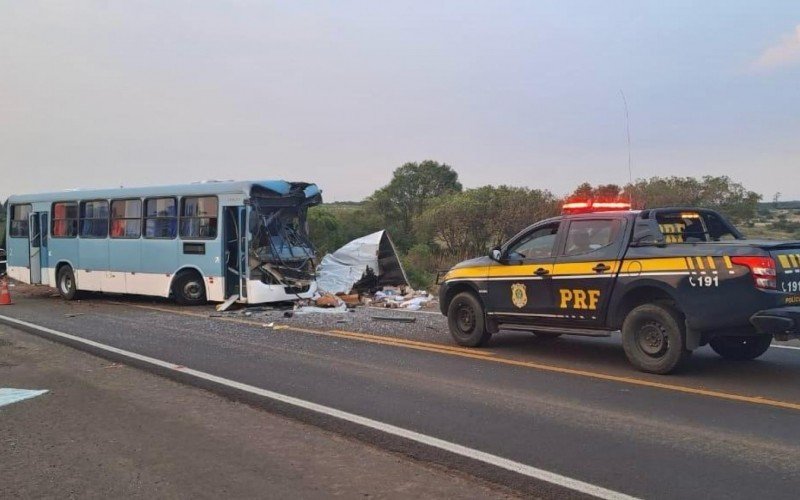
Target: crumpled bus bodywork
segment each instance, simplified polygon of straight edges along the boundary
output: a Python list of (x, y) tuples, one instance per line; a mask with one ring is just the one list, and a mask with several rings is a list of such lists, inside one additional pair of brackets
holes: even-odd
[(315, 274), (315, 250), (308, 237), (307, 216), (308, 208), (321, 203), (321, 193), (316, 185), (304, 183), (288, 183), (280, 187), (270, 183), (270, 187), (253, 185), (248, 207), (247, 280), (247, 302), (255, 303), (291, 300), (310, 297), (316, 291)]

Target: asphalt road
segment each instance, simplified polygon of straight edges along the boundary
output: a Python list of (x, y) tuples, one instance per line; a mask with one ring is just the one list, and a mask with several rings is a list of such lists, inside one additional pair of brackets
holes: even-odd
[[(407, 333), (401, 324), (375, 334), (366, 333), (369, 323), (340, 324), (331, 318), (325, 328), (311, 328), (287, 320), (288, 329), (266, 328), (262, 318), (209, 317), (207, 308), (180, 309), (168, 303), (129, 299), (115, 303), (101, 296), (69, 304), (46, 293), (27, 294), (19, 287), (15, 292), (16, 305), (0, 310), (0, 314), (25, 320), (77, 336), (394, 425), (622, 493), (645, 498), (751, 498), (755, 497), (794, 498), (799, 485), (800, 441), (796, 427), (800, 424), (800, 350), (773, 348), (757, 362), (737, 363), (720, 360), (707, 349), (698, 351), (689, 367), (678, 375), (662, 377), (640, 374), (628, 366), (617, 339), (562, 338), (554, 342), (541, 342), (523, 333), (505, 333), (495, 336), (487, 349), (472, 351), (453, 347), (445, 331), (428, 328)], [(320, 417), (314, 424), (400, 451), (424, 461), (468, 472), (529, 495), (564, 496), (571, 492), (420, 447), (404, 446)]]
[(323, 430), (235, 402), (216, 395), (71, 349), (0, 324), (0, 386), (48, 390), (42, 396), (0, 407), (0, 498), (328, 498), (332, 497), (425, 498), (510, 498), (510, 492), (442, 468), (435, 468)]

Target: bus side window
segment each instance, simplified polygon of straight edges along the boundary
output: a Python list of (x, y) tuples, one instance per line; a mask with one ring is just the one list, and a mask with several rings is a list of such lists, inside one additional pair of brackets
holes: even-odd
[(217, 221), (218, 205), (217, 198), (213, 196), (208, 196), (204, 197), (185, 197), (181, 199), (180, 237), (188, 239), (214, 239), (217, 235)]
[(174, 197), (166, 198), (150, 198), (145, 201), (145, 238), (175, 239), (177, 232), (177, 203)]
[(58, 202), (53, 204), (52, 209), (52, 228), (51, 235), (55, 238), (73, 238), (77, 236), (78, 232), (78, 206), (76, 202)]
[(109, 222), (109, 213), (108, 202), (104, 200), (98, 201), (86, 201), (81, 203), (80, 234), (81, 238), (105, 238), (108, 236)]
[(142, 202), (138, 199), (129, 199), (127, 200), (113, 200), (111, 203), (111, 238), (132, 239), (138, 239), (141, 235)]
[(9, 236), (13, 238), (28, 238), (29, 234), (29, 216), (32, 210), (32, 205), (11, 205), (10, 229)]

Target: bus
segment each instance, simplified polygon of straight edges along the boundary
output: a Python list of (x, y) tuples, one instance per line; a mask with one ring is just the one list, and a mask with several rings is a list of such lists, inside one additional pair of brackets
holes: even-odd
[(74, 190), (52, 193), (11, 196), (7, 202), (7, 275), (19, 282), (54, 286), (65, 300), (73, 300), (82, 291), (173, 297), (179, 304), (194, 305), (210, 302), (268, 303), (312, 297), (316, 291), (314, 248), (307, 235), (307, 209), (322, 202), (321, 192), (315, 184), (277, 180), (260, 181), (209, 181), (182, 185), (94, 190)]

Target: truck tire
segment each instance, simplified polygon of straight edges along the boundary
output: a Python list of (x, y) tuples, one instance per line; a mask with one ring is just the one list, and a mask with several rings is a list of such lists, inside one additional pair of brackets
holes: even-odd
[(78, 292), (73, 270), (70, 265), (63, 265), (58, 271), (56, 283), (59, 294), (65, 300), (71, 301), (78, 297)]
[(755, 335), (753, 336), (725, 336), (712, 338), (709, 343), (713, 350), (719, 355), (724, 358), (738, 361), (756, 359), (767, 351), (771, 343), (772, 339), (772, 335)]
[(175, 279), (172, 290), (175, 301), (181, 305), (194, 306), (207, 303), (205, 285), (203, 280), (199, 273), (195, 272), (181, 272)]
[(486, 327), (483, 306), (476, 296), (469, 292), (463, 292), (456, 295), (449, 304), (447, 317), (449, 329), (452, 337), (459, 345), (470, 347), (478, 347), (485, 344), (490, 338), (491, 334)]
[(661, 302), (641, 305), (629, 312), (623, 323), (622, 330), (622, 338), (624, 350), (630, 363), (640, 370), (648, 373), (665, 374), (672, 372), (692, 354), (685, 346), (685, 327), (682, 314), (670, 304)]

